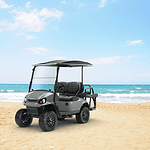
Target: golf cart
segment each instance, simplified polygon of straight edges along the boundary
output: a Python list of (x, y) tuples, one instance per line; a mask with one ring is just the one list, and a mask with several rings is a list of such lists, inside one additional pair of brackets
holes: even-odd
[[(66, 118), (70, 118), (74, 115), (76, 115), (76, 121), (79, 123), (87, 123), (91, 114), (88, 112), (96, 109), (96, 98), (99, 95), (94, 92), (93, 88), (89, 85), (83, 85), (83, 67), (87, 67), (93, 65), (89, 63), (82, 61), (74, 61), (54, 60), (56, 61), (51, 61), (37, 64), (33, 65), (32, 73), (28, 93), (25, 97), (23, 103), (26, 107), (26, 109), (21, 109), (16, 112), (15, 118), (16, 124), (20, 127), (26, 127), (31, 125), (33, 118), (39, 118), (39, 124), (40, 128), (44, 131), (50, 131), (54, 130), (57, 124), (58, 120), (62, 121)], [(64, 67), (81, 67), (81, 82), (59, 82), (59, 71)]]

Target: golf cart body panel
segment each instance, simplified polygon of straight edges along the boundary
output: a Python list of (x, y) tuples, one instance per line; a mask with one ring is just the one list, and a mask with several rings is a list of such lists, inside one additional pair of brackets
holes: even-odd
[(83, 104), (87, 103), (84, 99), (80, 98), (76, 99), (78, 100), (72, 101), (58, 101), (57, 106), (58, 104), (59, 110), (60, 112), (64, 112), (77, 111), (79, 112)]
[(36, 91), (29, 92), (26, 96), (25, 98), (31, 100), (39, 100), (45, 98), (49, 99), (48, 100), (48, 101), (52, 101), (53, 99), (54, 93), (50, 92), (51, 91), (41, 90), (34, 90)]

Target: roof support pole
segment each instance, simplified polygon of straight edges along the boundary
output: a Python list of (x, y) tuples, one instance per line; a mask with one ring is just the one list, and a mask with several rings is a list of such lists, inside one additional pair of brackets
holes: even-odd
[(54, 88), (54, 95), (53, 100), (55, 104), (55, 100), (57, 89), (56, 90), (57, 87), (58, 78), (59, 70), (59, 66), (57, 66), (57, 71), (55, 83)]
[(81, 81), (83, 84), (83, 65), (81, 68)]
[(34, 73), (36, 66), (34, 66), (32, 70), (31, 80), (30, 81), (29, 88), (28, 92), (30, 92), (32, 84)]
[(56, 87), (57, 88), (58, 79), (59, 69), (60, 69), (58, 65), (57, 67), (57, 71), (55, 83), (54, 88), (54, 94), (53, 98), (54, 106), (57, 116), (60, 117), (60, 114), (59, 109), (56, 103), (56, 98), (55, 100), (57, 92), (57, 91)]

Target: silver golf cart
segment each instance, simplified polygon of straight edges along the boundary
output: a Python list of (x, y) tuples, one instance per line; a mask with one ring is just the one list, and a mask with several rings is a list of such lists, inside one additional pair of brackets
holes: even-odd
[[(94, 93), (94, 89), (89, 85), (83, 85), (83, 68), (86, 67), (93, 66), (90, 63), (82, 61), (74, 61), (54, 60), (56, 61), (51, 61), (37, 64), (33, 65), (32, 73), (28, 93), (25, 97), (23, 103), (26, 107), (26, 109), (21, 109), (16, 112), (15, 118), (16, 124), (20, 127), (26, 127), (31, 125), (33, 118), (39, 118), (39, 124), (40, 128), (44, 131), (50, 131), (54, 130), (57, 124), (58, 120), (62, 122), (65, 118), (69, 118), (76, 114), (76, 119), (78, 123), (84, 123), (88, 122), (90, 115), (89, 111), (96, 110), (96, 99), (98, 96), (98, 94)], [(81, 67), (81, 82), (59, 82), (59, 72), (62, 67)], [(91, 105), (92, 102), (93, 108)]]

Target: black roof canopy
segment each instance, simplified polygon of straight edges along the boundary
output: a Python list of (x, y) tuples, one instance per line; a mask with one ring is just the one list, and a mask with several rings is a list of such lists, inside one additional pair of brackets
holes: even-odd
[(67, 67), (83, 67), (81, 66), (86, 67), (92, 66), (92, 64), (88, 62), (75, 60), (68, 61), (64, 60), (52, 60), (54, 61), (50, 61), (42, 63), (35, 64), (32, 66), (36, 66), (34, 67), (39, 66), (52, 66)]

